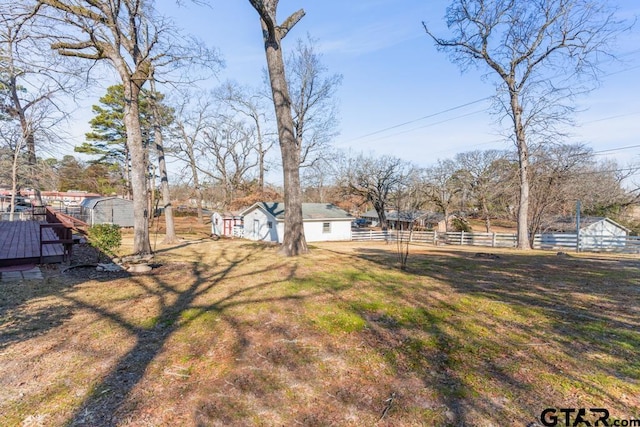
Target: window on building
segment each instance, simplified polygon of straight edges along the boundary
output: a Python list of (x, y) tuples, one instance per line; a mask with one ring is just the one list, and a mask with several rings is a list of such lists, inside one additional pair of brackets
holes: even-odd
[(322, 224), (324, 225), (323, 226), (322, 231), (324, 233), (330, 233), (331, 231), (331, 224), (330, 222), (326, 222)]

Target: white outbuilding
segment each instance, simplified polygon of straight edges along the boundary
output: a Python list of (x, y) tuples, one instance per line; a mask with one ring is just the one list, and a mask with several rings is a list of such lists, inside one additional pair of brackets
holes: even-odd
[(627, 237), (630, 231), (629, 229), (608, 218), (598, 217), (586, 217), (581, 221), (580, 240), (581, 248), (585, 250), (609, 250), (625, 246)]
[[(580, 221), (580, 249), (588, 251), (603, 251), (618, 250), (627, 246), (627, 236), (631, 233), (629, 229), (606, 217), (601, 217), (583, 216)], [(556, 218), (554, 221), (546, 225), (544, 233), (540, 235), (540, 243), (541, 247), (557, 247), (559, 241), (566, 241), (568, 235), (574, 239), (572, 245), (575, 246), (576, 230), (576, 218)]]
[[(306, 242), (329, 241), (344, 241), (351, 240), (351, 222), (354, 218), (343, 210), (332, 204), (320, 203), (302, 203), (302, 209), (304, 230)], [(251, 240), (282, 243), (284, 232), (284, 204), (276, 202), (258, 202), (241, 212), (244, 228), (244, 237)]]

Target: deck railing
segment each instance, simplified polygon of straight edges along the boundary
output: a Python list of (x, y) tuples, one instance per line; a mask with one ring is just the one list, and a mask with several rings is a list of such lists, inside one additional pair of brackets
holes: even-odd
[[(74, 240), (73, 239), (73, 230), (86, 225), (85, 223), (67, 215), (56, 211), (50, 207), (46, 207), (44, 215), (47, 223), (43, 222), (40, 225), (40, 257), (42, 263), (43, 254), (42, 245), (53, 244), (62, 244), (64, 249), (63, 254), (63, 261), (71, 261)], [(52, 229), (57, 239), (45, 239), (43, 231), (48, 228)]]

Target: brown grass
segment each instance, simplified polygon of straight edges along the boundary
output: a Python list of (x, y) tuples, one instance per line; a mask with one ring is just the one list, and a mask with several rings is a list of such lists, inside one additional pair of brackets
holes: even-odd
[(70, 272), (51, 274), (44, 282), (0, 283), (0, 425), (183, 426), (249, 425), (474, 426), (534, 425), (544, 407), (605, 407), (617, 418), (640, 417), (640, 352), (638, 258), (588, 255), (561, 257), (549, 253), (494, 251), (500, 258), (477, 258), (474, 251), (456, 248), (412, 247), (408, 272), (395, 269), (394, 245), (355, 243), (317, 244), (309, 255), (293, 259), (278, 257), (277, 248), (238, 240), (190, 240), (171, 247), (158, 245), (158, 266), (151, 274), (114, 278), (105, 273), (85, 279)]

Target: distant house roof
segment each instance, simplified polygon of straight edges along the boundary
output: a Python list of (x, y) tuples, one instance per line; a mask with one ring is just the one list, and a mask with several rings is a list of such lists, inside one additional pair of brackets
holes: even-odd
[[(325, 219), (350, 220), (353, 218), (345, 211), (332, 204), (322, 203), (302, 203), (302, 210), (303, 220), (320, 220)], [(243, 216), (247, 212), (257, 206), (269, 213), (278, 220), (284, 220), (284, 203), (278, 202), (258, 202), (241, 212)]]
[[(557, 217), (545, 224), (544, 223), (543, 229), (547, 231), (568, 232), (575, 232), (576, 228), (576, 217)], [(604, 221), (608, 222), (628, 232), (631, 231), (627, 228), (606, 217), (588, 216), (580, 217), (580, 226), (581, 230), (599, 222)]]
[[(392, 221), (410, 222), (420, 220), (427, 222), (437, 223), (444, 220), (444, 215), (440, 213), (425, 211), (401, 211), (391, 210), (385, 212), (387, 220)], [(374, 210), (370, 210), (361, 215), (362, 218), (378, 219), (378, 213)]]
[(363, 218), (377, 219), (378, 217), (378, 215), (376, 211), (374, 210), (369, 210), (359, 216)]

